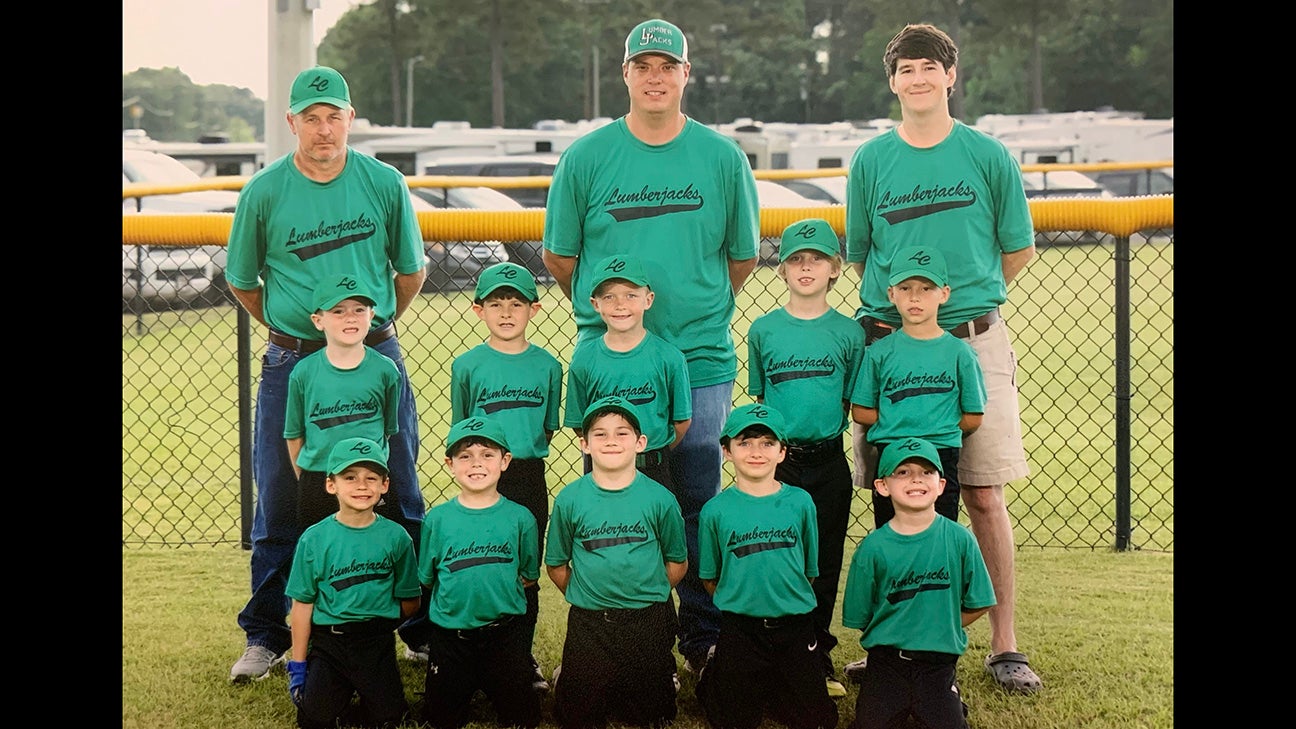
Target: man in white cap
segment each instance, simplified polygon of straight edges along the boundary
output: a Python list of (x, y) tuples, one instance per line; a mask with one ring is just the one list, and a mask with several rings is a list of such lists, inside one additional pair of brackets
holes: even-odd
[(390, 493), (376, 512), (404, 526), (417, 546), (424, 509), (416, 468), (419, 443), (418, 418), (394, 324), (418, 293), (426, 274), (423, 241), (404, 176), (395, 167), (349, 148), (346, 141), (355, 115), (346, 80), (337, 70), (319, 65), (302, 71), (292, 84), (286, 122), (297, 140), (297, 149), (265, 166), (249, 179), (239, 195), (228, 245), (227, 281), (231, 292), (252, 317), (269, 330), (257, 393), (252, 464), (257, 493), (252, 531), (251, 597), (237, 618), (246, 635), (246, 650), (231, 669), (230, 680), (237, 683), (266, 678), (292, 644), (286, 617), (290, 607), (284, 591), (300, 529), (297, 523), (297, 481), (284, 439), (289, 376), (300, 359), (326, 345), (321, 333), (312, 322), (314, 287), (326, 278), (345, 273), (356, 276), (373, 298), (373, 324), (364, 342), (397, 363), (403, 385), (398, 408), (399, 432), (389, 439)]
[(605, 327), (590, 303), (592, 268), (607, 256), (630, 254), (641, 260), (657, 298), (645, 317), (646, 328), (682, 350), (688, 363), (693, 410), (691, 427), (669, 456), (671, 479), (685, 519), (690, 567), (679, 586), (680, 650), (690, 670), (700, 670), (719, 632), (719, 615), (697, 576), (698, 518), (703, 504), (719, 492), (721, 476), (720, 430), (731, 408), (737, 361), (731, 329), (736, 294), (756, 265), (759, 240), (759, 208), (750, 163), (735, 141), (684, 115), (681, 100), (690, 75), (688, 39), (678, 27), (662, 19), (639, 22), (626, 38), (622, 73), (629, 95), (629, 112), (621, 118), (574, 141), (562, 155), (550, 182), (544, 230), (544, 263), (572, 304), (579, 344), (602, 335)]

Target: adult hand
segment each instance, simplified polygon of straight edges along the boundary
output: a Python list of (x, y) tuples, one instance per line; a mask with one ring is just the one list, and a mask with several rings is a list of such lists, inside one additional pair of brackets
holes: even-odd
[(302, 692), (306, 681), (307, 671), (307, 665), (305, 661), (295, 661), (289, 660), (287, 663), (287, 670), (289, 677), (288, 690), (294, 705), (300, 706), (301, 702)]

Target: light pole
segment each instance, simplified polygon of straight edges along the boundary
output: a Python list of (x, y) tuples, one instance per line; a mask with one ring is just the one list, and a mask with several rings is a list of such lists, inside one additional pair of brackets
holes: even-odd
[(413, 101), (413, 68), (415, 64), (424, 61), (424, 55), (419, 55), (414, 57), (407, 59), (406, 66), (407, 77), (406, 92), (406, 127), (412, 127)]

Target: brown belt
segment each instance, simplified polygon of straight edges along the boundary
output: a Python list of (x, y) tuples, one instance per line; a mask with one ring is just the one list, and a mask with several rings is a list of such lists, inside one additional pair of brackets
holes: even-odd
[[(950, 331), (956, 338), (967, 339), (974, 333), (978, 335), (985, 332), (995, 323), (1001, 320), (999, 309), (995, 308), (980, 317), (955, 327)], [(898, 328), (871, 317), (863, 317), (860, 322), (866, 333), (867, 343), (871, 343), (894, 332)]]
[(999, 309), (995, 308), (983, 315), (966, 323), (957, 326), (950, 330), (955, 337), (962, 339), (966, 339), (974, 334), (978, 335), (988, 330), (990, 326), (1001, 320)]
[[(301, 339), (270, 329), (268, 335), (269, 341), (278, 346), (295, 351), (300, 354), (309, 354), (325, 347), (325, 341)], [(365, 337), (365, 345), (374, 346), (396, 336), (394, 322), (389, 322), (378, 329), (372, 331)]]

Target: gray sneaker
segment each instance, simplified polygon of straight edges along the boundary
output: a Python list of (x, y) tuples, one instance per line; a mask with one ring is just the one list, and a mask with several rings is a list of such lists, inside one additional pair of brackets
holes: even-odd
[(284, 664), (288, 653), (277, 654), (263, 646), (248, 646), (242, 655), (230, 670), (230, 681), (234, 683), (243, 683), (251, 681), (258, 681), (268, 677), (273, 668)]
[(406, 646), (403, 653), (403, 657), (409, 661), (414, 662), (429, 663), (429, 658), (430, 646), (425, 644), (415, 647)]
[(858, 684), (861, 680), (867, 664), (867, 657), (859, 660), (849, 663), (844, 666), (843, 672), (849, 681)]

